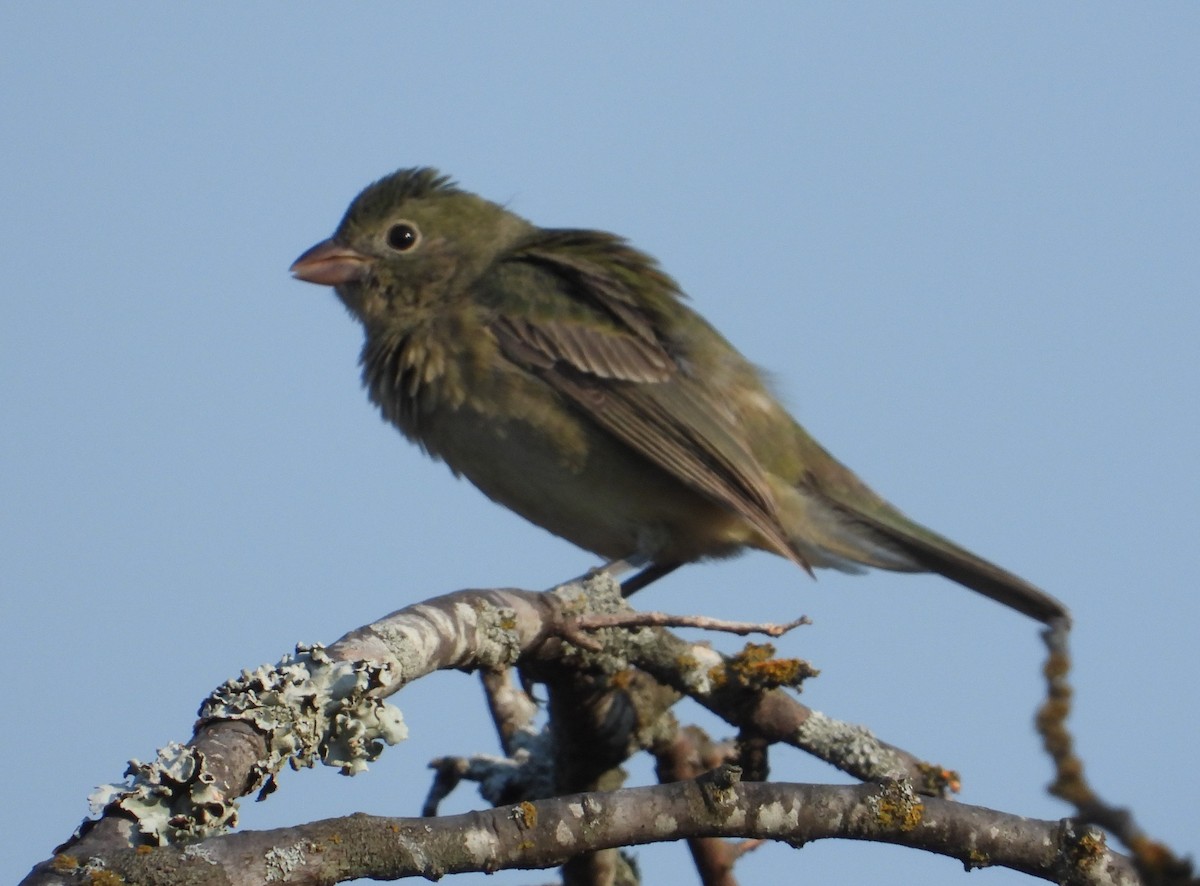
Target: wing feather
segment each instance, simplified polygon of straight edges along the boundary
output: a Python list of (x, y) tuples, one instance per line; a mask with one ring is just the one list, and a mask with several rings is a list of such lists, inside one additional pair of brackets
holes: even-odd
[[(534, 305), (521, 313), (498, 311), (489, 325), (505, 357), (540, 376), (599, 426), (691, 488), (724, 505), (745, 519), (772, 549), (808, 569), (809, 565), (788, 541), (770, 485), (728, 410), (717, 406), (701, 384), (690, 376), (672, 353), (674, 343), (661, 339), (652, 311), (642, 307), (631, 283), (647, 279), (671, 290), (651, 295), (680, 297), (666, 276), (637, 277), (633, 257), (641, 255), (614, 238), (601, 241), (600, 247), (617, 248), (619, 260), (608, 256), (605, 248), (594, 249), (587, 261), (580, 237), (565, 237), (566, 232), (553, 232), (578, 250), (564, 255), (548, 246), (512, 257), (540, 270), (525, 288), (543, 291), (573, 307), (570, 312)], [(528, 304), (528, 294), (514, 293), (512, 299), (499, 297), (498, 304)]]

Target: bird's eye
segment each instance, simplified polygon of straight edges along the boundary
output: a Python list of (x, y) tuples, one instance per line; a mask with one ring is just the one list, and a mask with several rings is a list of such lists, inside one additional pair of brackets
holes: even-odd
[(415, 224), (405, 221), (394, 223), (388, 230), (386, 239), (389, 246), (399, 252), (404, 252), (412, 249), (420, 242), (420, 233)]

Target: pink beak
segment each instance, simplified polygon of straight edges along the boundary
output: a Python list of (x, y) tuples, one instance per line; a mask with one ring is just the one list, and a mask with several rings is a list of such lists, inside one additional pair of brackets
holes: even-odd
[(303, 253), (290, 267), (290, 272), (298, 279), (316, 284), (336, 286), (361, 279), (369, 271), (370, 259), (361, 253), (338, 244), (331, 240), (324, 240)]

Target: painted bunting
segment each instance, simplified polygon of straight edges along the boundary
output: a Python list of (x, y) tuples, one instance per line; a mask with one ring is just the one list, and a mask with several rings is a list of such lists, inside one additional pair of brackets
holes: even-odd
[(908, 519), (824, 450), (777, 402), (754, 367), (685, 302), (677, 284), (648, 256), (612, 234), (591, 230), (541, 228), (461, 188), (431, 168), (413, 168), (384, 177), (358, 194), (332, 237), (307, 250), (290, 268), (298, 279), (331, 286), (366, 333), (360, 360), (364, 385), (383, 416), (430, 455), (524, 518), (605, 558), (647, 566), (638, 586), (682, 564), (756, 548), (787, 558), (810, 572), (817, 567), (937, 572), (1042, 622), (1067, 618), (1066, 607), (1045, 592)]

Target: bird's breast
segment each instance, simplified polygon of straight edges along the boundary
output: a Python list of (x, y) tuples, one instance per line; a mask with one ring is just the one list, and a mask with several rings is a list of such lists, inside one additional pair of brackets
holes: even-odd
[(442, 408), (421, 417), (418, 440), (429, 453), (445, 461), (454, 472), (467, 478), (491, 499), (557, 535), (611, 560), (640, 554), (652, 560), (686, 562), (704, 557), (729, 555), (752, 541), (755, 534), (733, 511), (706, 498), (633, 451), (562, 401), (557, 393), (526, 373), (494, 379), (486, 393), (470, 390), (460, 406)]
[(653, 560), (686, 562), (704, 557), (727, 555), (754, 541), (756, 533), (731, 510), (698, 493), (602, 429), (537, 376), (503, 357), (487, 329), (444, 317), (422, 329), (369, 336), (362, 358), (364, 384), (383, 415), (413, 441), (471, 482), (493, 500), (562, 538), (610, 559), (641, 555)]

